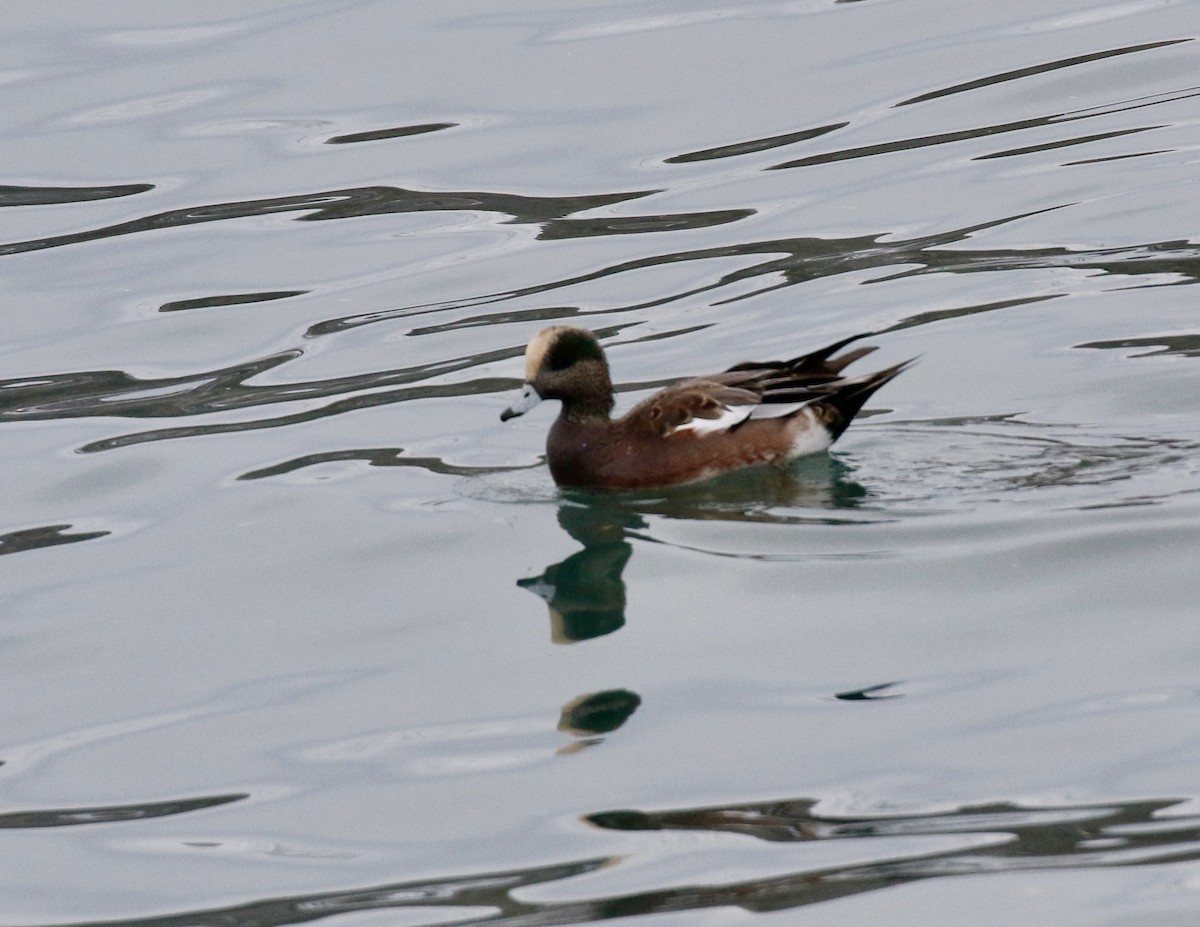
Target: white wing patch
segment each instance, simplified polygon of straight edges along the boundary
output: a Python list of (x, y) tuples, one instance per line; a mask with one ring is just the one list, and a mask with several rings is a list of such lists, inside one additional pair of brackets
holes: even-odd
[(709, 418), (697, 417), (672, 429), (667, 435), (691, 431), (698, 436), (723, 432), (750, 417), (756, 406), (750, 405), (725, 407), (720, 415), (715, 418)]
[(829, 448), (833, 442), (829, 429), (810, 408), (812, 399), (794, 404), (776, 403), (725, 407), (720, 416), (713, 418), (695, 418), (673, 429), (667, 435), (690, 431), (697, 436), (721, 433), (748, 419), (778, 418), (794, 416), (790, 428), (792, 436), (791, 447), (785, 456), (792, 458), (819, 453)]

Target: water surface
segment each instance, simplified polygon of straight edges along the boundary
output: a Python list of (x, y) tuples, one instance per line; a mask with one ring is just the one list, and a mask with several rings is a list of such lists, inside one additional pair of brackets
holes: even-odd
[[(1191, 187), (1200, 142), (1195, 19), (1184, 2), (955, 4), (886, 2), (466, 4), (254, 3), (208, 12), (123, 0), (91, 15), (80, 6), (12, 9), (0, 89), (5, 117), (0, 243), (5, 329), (0, 349), (0, 611), (5, 722), (0, 740), (1, 920), (8, 925), (394, 923), (666, 923), (1192, 923), (1199, 905), (1196, 564), (1200, 559), (1199, 339), (1193, 290), (1200, 264)], [(589, 326), (603, 337), (624, 405), (660, 382), (874, 332), (864, 371), (919, 355), (919, 364), (882, 390), (829, 456), (668, 492), (613, 496), (558, 492), (541, 459), (550, 408), (501, 426), (529, 336), (555, 321)]]

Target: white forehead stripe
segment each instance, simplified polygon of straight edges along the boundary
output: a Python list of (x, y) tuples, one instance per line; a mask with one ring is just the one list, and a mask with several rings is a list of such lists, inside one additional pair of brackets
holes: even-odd
[(527, 347), (525, 354), (525, 377), (528, 382), (534, 380), (543, 365), (550, 346), (561, 330), (562, 326), (555, 326), (541, 331), (532, 338)]

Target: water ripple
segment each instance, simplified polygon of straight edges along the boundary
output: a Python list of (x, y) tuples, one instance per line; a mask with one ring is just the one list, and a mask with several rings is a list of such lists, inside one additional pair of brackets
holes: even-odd
[(0, 555), (11, 554), (41, 548), (81, 542), (107, 536), (112, 532), (107, 530), (71, 531), (73, 524), (58, 524), (17, 530), (0, 535)]
[(577, 212), (627, 201), (660, 192), (655, 190), (581, 196), (539, 197), (483, 192), (419, 191), (387, 186), (374, 186), (318, 192), (291, 196), (210, 204), (167, 211), (96, 229), (49, 237), (0, 244), (0, 256), (59, 247), (150, 231), (184, 227), (203, 223), (302, 211), (301, 221), (316, 221), (392, 214), (461, 210), (491, 212), (509, 216), (512, 222), (537, 224), (563, 218)]
[(178, 815), (228, 804), (248, 798), (249, 793), (232, 793), (230, 794), (164, 801), (102, 806), (30, 810), (17, 812), (0, 813), (0, 829), (16, 829), (62, 827), (101, 823), (125, 822)]
[(994, 85), (1119, 56), (1190, 42), (1193, 38), (1179, 38), (1108, 49), (1069, 57), (988, 75), (965, 82), (923, 93), (896, 103), (895, 107), (906, 106)]
[[(712, 300), (716, 306), (743, 301), (773, 291), (836, 275), (881, 272), (868, 282), (890, 281), (931, 273), (969, 273), (1037, 269), (1081, 269), (1113, 275), (1147, 277), (1139, 286), (1163, 285), (1162, 276), (1174, 276), (1181, 284), (1200, 281), (1200, 245), (1182, 239), (1105, 248), (1050, 247), (1022, 249), (953, 248), (978, 233), (1069, 205), (1057, 206), (912, 238), (889, 239), (887, 233), (849, 238), (802, 237), (753, 241), (680, 251), (664, 252), (615, 263), (584, 274), (548, 280), (532, 286), (442, 303), (403, 307), (330, 319), (312, 325), (306, 334), (315, 337), (390, 320), (542, 295), (645, 269), (685, 263), (750, 259), (748, 263), (711, 280), (661, 297), (588, 312), (588, 316), (630, 312), (676, 303), (725, 289), (736, 290), (728, 296)], [(554, 320), (582, 314), (576, 306), (558, 306), (502, 315), (491, 311), (416, 330), (413, 334), (446, 331), (512, 321)], [(1055, 297), (1057, 292), (986, 303), (983, 308), (1000, 308)], [(760, 285), (742, 289), (737, 286), (759, 281)]]
[(345, 134), (328, 138), (325, 144), (344, 144), (384, 140), (434, 132), (457, 127), (459, 123), (447, 122), (441, 122), (403, 126)]
[(145, 183), (94, 187), (43, 187), (21, 186), (0, 186), (0, 207), (57, 205), (110, 199), (140, 194), (154, 190), (154, 185)]
[[(1177, 813), (1182, 799), (1150, 799), (1056, 806), (995, 802), (930, 813), (859, 815), (822, 814), (815, 799), (794, 800), (658, 812), (618, 810), (590, 814), (585, 820), (599, 828), (630, 833), (651, 851), (645, 855), (601, 856), (523, 868), (470, 873), (261, 899), (228, 906), (117, 920), (75, 922), (71, 927), (183, 927), (199, 923), (269, 927), (306, 923), (334, 916), (373, 911), (407, 912), (405, 924), (485, 924), (491, 927), (550, 927), (630, 917), (731, 907), (754, 913), (788, 910), (928, 879), (1015, 872), (1096, 869), (1200, 860), (1200, 816)], [(759, 869), (772, 868), (773, 873), (749, 880), (727, 878), (749, 852)], [(663, 841), (652, 834), (661, 831), (707, 833), (718, 842)], [(786, 847), (797, 844), (828, 846), (828, 856), (791, 854)], [(861, 842), (868, 850), (848, 860), (834, 846)], [(747, 836), (764, 842), (763, 853), (751, 853), (743, 842)], [(203, 846), (220, 849), (221, 842), (208, 841)]]

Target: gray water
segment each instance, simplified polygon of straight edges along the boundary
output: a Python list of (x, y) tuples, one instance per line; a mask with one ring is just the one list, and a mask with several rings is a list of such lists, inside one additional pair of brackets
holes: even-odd
[[(617, 2), (255, 2), (199, 6), (123, 1), (6, 5), (0, 90), (0, 695), (0, 922), (6, 925), (567, 924), (618, 918), (629, 924), (1193, 925), (1200, 910), (1200, 481), (1197, 166), (1200, 161), (1200, 61), (1195, 4), (1183, 2)], [(879, 392), (829, 456), (671, 492), (611, 496), (559, 493), (540, 458), (552, 408), (501, 426), (530, 335), (558, 320), (600, 332), (625, 404), (667, 379), (811, 349), (856, 332), (876, 332), (867, 370), (919, 355), (919, 364)]]

